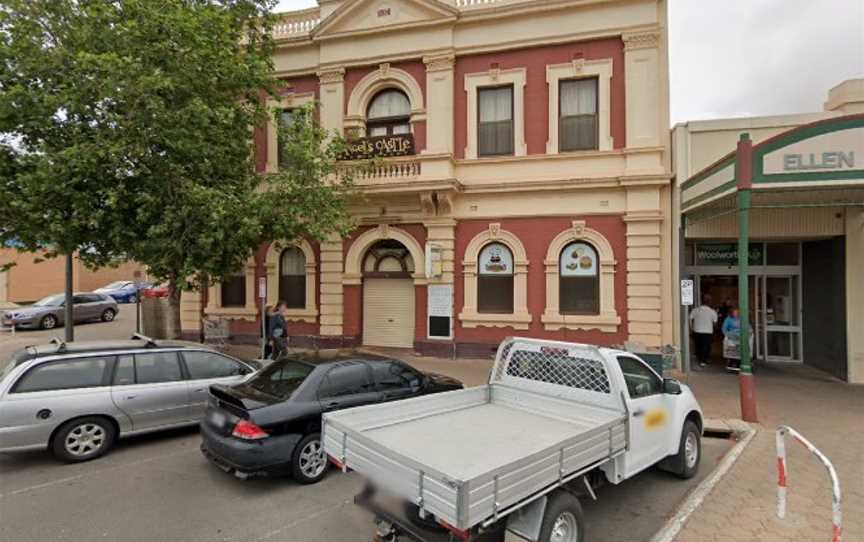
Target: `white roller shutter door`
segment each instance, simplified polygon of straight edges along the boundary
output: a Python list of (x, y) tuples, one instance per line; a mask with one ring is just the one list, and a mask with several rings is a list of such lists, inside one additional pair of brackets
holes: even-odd
[(372, 278), (363, 280), (363, 345), (375, 346), (413, 348), (415, 320), (414, 285), (412, 279), (393, 279)]

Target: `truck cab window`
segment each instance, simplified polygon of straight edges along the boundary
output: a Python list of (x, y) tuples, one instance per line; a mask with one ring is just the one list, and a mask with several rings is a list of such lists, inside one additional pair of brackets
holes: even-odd
[(662, 380), (646, 365), (641, 361), (635, 358), (627, 356), (618, 356), (617, 359), (625, 380), (630, 398), (634, 399), (662, 393), (663, 385)]

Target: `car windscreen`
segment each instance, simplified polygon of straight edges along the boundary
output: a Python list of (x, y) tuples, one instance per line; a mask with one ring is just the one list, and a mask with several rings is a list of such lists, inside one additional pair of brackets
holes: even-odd
[(62, 304), (64, 299), (64, 295), (53, 295), (44, 298), (34, 303), (33, 302), (33, 306), (41, 307), (46, 306), (58, 306)]
[(120, 289), (130, 284), (132, 284), (128, 281), (117, 281), (109, 284), (101, 288), (104, 289)]
[(275, 362), (263, 369), (247, 382), (247, 386), (266, 394), (287, 400), (291, 395), (302, 383), (315, 368), (311, 365), (294, 361), (285, 361), (283, 362)]

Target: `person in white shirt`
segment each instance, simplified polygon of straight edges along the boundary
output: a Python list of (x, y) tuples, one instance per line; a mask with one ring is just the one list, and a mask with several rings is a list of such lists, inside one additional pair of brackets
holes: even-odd
[(690, 315), (691, 327), (694, 333), (696, 354), (700, 367), (706, 366), (709, 362), (712, 342), (713, 340), (714, 328), (718, 320), (718, 316), (716, 311), (710, 307), (711, 297), (707, 294), (703, 296), (702, 304), (691, 311)]

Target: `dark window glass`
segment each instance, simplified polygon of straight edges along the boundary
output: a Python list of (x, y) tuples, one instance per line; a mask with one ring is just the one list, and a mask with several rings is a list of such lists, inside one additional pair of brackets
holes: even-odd
[(409, 388), (419, 386), (421, 382), (420, 375), (413, 369), (400, 363), (394, 362), (374, 362), (371, 364), (374, 379), (379, 390), (385, 391), (389, 390)]
[(662, 379), (644, 363), (634, 358), (627, 356), (620, 356), (617, 358), (625, 380), (630, 398), (633, 399), (662, 393), (663, 387)]
[(173, 352), (154, 352), (156, 353), (139, 354), (135, 354), (136, 383), (141, 384), (172, 382), (179, 381), (183, 379), (177, 354)]
[(85, 295), (74, 295), (73, 298), (73, 305), (78, 305), (82, 304), (87, 303), (89, 302)]
[(300, 248), (296, 247), (288, 247), (282, 253), (280, 261), (279, 299), (285, 301), (288, 308), (301, 309), (305, 308), (306, 304), (306, 259), (304, 254)]
[(277, 153), (278, 165), (280, 169), (285, 168), (290, 166), (290, 161), (284, 148), (287, 143), (287, 135), (296, 119), (296, 112), (291, 109), (284, 109), (279, 114), (279, 135), (277, 143)]
[(26, 373), (16, 384), (13, 391), (17, 393), (97, 387), (105, 385), (106, 370), (112, 357), (105, 356), (103, 357), (91, 357), (50, 362), (37, 366)]
[(598, 129), (597, 78), (586, 79), (566, 80), (559, 82), (559, 151), (589, 150), (598, 148)]
[(795, 266), (799, 264), (799, 243), (767, 243), (767, 265), (782, 265)]
[(314, 369), (314, 366), (294, 361), (286, 361), (282, 362), (274, 362), (263, 369), (248, 381), (247, 385), (263, 393), (280, 398), (287, 399), (303, 382)]
[(222, 307), (244, 307), (246, 304), (246, 280), (244, 275), (235, 275), (224, 280), (221, 284)]
[(486, 88), (478, 89), (478, 156), (506, 155), (513, 154), (514, 148), (513, 113), (513, 86)]
[(365, 364), (361, 363), (353, 363), (345, 365), (341, 365), (330, 370), (322, 383), (319, 393), (319, 397), (335, 397), (365, 393), (373, 390), (374, 387), (370, 379), (369, 370)]
[(114, 375), (113, 384), (116, 385), (130, 385), (135, 383), (135, 376), (134, 357), (131, 355), (123, 355), (118, 357)]
[(187, 352), (183, 351), (182, 355), (191, 379), (205, 379), (218, 378), (241, 375), (249, 372), (246, 368), (234, 360), (218, 354), (209, 352), (193, 351)]
[(450, 317), (442, 316), (429, 316), (429, 337), (450, 337), (451, 333), (450, 326)]
[(575, 242), (567, 245), (560, 254), (559, 277), (559, 309), (561, 314), (599, 314), (599, 262), (597, 252), (592, 245), (581, 242)]
[(408, 98), (402, 91), (394, 89), (387, 89), (377, 94), (372, 100), (367, 110), (367, 136), (371, 137), (410, 133), (410, 102)]
[(490, 243), (481, 249), (478, 260), (477, 299), (477, 310), (481, 313), (513, 313), (514, 282), (513, 277), (513, 259), (512, 254), (508, 247), (500, 243)]

